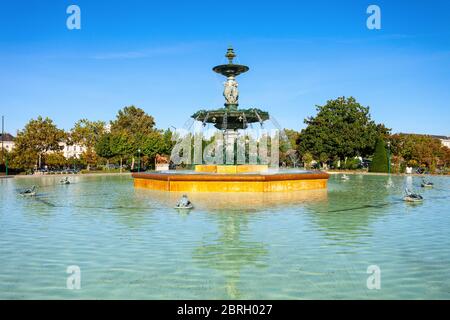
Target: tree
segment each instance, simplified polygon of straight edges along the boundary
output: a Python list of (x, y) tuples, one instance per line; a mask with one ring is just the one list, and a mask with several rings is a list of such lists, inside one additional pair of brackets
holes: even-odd
[(369, 112), (369, 107), (365, 107), (359, 104), (353, 97), (348, 98), (340, 97), (334, 100), (329, 100), (325, 106), (317, 106), (317, 116), (305, 119), (306, 128), (302, 130), (299, 140), (299, 149), (300, 153), (310, 152), (318, 159), (323, 152), (331, 159), (337, 158), (343, 161), (346, 157), (363, 156), (372, 155), (377, 138), (380, 134), (384, 134), (390, 130), (381, 125), (377, 125), (371, 119)]
[(105, 123), (102, 121), (90, 121), (86, 119), (82, 119), (77, 121), (71, 131), (70, 136), (70, 143), (82, 145), (86, 147), (86, 151), (83, 153), (83, 158), (86, 163), (88, 171), (91, 165), (95, 165), (97, 158), (95, 154), (94, 149), (100, 138), (104, 135), (105, 131)]
[(44, 157), (44, 162), (47, 166), (55, 168), (59, 168), (65, 166), (67, 163), (67, 161), (65, 157), (64, 156), (63, 152), (59, 151), (55, 151), (47, 154)]
[(142, 144), (142, 150), (141, 148), (142, 154), (146, 155), (151, 161), (155, 158), (157, 154), (166, 154), (167, 148), (167, 147), (163, 138), (163, 136), (160, 131), (155, 131), (145, 136), (145, 139)]
[(303, 154), (302, 159), (304, 163), (304, 166), (309, 169), (311, 165), (311, 163), (313, 160), (313, 155), (311, 153), (307, 152)]
[(90, 170), (90, 166), (93, 165), (97, 164), (98, 160), (98, 157), (96, 153), (93, 148), (88, 148), (81, 154), (80, 159), (83, 164), (87, 166), (87, 170)]
[(431, 172), (435, 171), (436, 167), (447, 167), (447, 158), (448, 148), (442, 145), (441, 141), (438, 139), (427, 135), (407, 134), (395, 134), (390, 137), (392, 154), (398, 159), (402, 159), (408, 166), (416, 166), (427, 167)]
[(388, 159), (384, 140), (380, 137), (377, 141), (373, 158), (369, 168), (369, 172), (380, 172), (387, 173), (388, 171)]
[(280, 145), (279, 152), (280, 162), (284, 165), (296, 165), (298, 161), (298, 142), (300, 134), (299, 132), (291, 129), (283, 129), (285, 136), (283, 140), (282, 133), (280, 133)]
[(169, 129), (168, 129), (164, 131), (163, 135), (164, 145), (164, 149), (159, 152), (160, 153), (168, 156), (170, 155), (172, 150), (176, 143), (177, 142), (173, 141), (173, 132)]
[(75, 123), (74, 128), (72, 128), (70, 134), (70, 138), (73, 143), (84, 145), (87, 149), (93, 149), (100, 138), (105, 132), (105, 122), (101, 121), (90, 121), (86, 119), (81, 119)]
[(321, 164), (323, 169), (324, 168), (327, 166), (328, 159), (329, 161), (329, 157), (326, 153), (322, 152), (319, 156), (319, 161)]
[(106, 159), (107, 159), (108, 164), (111, 158), (114, 157), (114, 153), (111, 149), (111, 135), (112, 134), (108, 133), (99, 138), (99, 139), (95, 146), (95, 151), (97, 155)]
[[(111, 122), (111, 133), (113, 138), (112, 140), (115, 144), (112, 150), (118, 151), (122, 161), (123, 157), (131, 154), (132, 160), (131, 169), (134, 168), (135, 159), (138, 149), (142, 149), (147, 136), (153, 132), (155, 123), (153, 117), (145, 113), (145, 111), (134, 106), (130, 106), (119, 110), (115, 120)], [(116, 145), (120, 142), (123, 145)]]
[(15, 142), (14, 155), (13, 155), (16, 165), (22, 168), (28, 169), (33, 168), (36, 164), (40, 168), (42, 156), (51, 151), (60, 151), (60, 143), (67, 137), (64, 131), (59, 129), (54, 125), (52, 120), (48, 118), (43, 119), (40, 115), (36, 120), (33, 119), (29, 121), (23, 130), (18, 132)]

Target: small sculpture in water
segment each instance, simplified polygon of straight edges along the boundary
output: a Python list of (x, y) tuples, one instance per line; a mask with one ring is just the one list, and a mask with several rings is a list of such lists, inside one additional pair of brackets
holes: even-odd
[(180, 199), (177, 204), (175, 208), (180, 209), (192, 209), (193, 207), (193, 206), (189, 199), (188, 199), (187, 195), (184, 194)]
[(422, 179), (421, 187), (426, 187), (431, 188), (435, 185), (431, 182), (427, 181), (424, 179)]
[(403, 199), (404, 201), (409, 202), (421, 202), (423, 201), (423, 197), (420, 195), (412, 192), (407, 188), (405, 188), (405, 195)]
[(60, 184), (70, 184), (70, 182), (68, 178), (69, 177), (66, 177), (60, 180)]
[(20, 195), (25, 196), (35, 196), (36, 194), (36, 189), (37, 189), (35, 185), (31, 186), (33, 187), (24, 190), (20, 192)]

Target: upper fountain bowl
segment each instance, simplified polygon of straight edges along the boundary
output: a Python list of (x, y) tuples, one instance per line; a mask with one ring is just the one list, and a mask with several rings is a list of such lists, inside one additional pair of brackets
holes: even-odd
[(219, 65), (214, 67), (212, 70), (217, 73), (221, 74), (227, 77), (236, 76), (245, 72), (249, 71), (249, 67), (248, 66), (235, 64), (230, 63), (230, 64)]
[(249, 67), (244, 65), (235, 64), (234, 65), (233, 60), (236, 56), (232, 47), (231, 46), (227, 49), (227, 54), (226, 52), (225, 57), (229, 60), (228, 64), (220, 65), (214, 67), (213, 70), (215, 72), (223, 75), (227, 77), (234, 77), (240, 74), (247, 72), (249, 69)]

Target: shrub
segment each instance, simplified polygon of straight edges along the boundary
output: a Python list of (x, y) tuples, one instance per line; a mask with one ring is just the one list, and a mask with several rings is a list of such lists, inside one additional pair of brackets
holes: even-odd
[(372, 162), (369, 168), (369, 172), (383, 172), (387, 173), (388, 171), (388, 159), (384, 141), (382, 138), (378, 138), (375, 148), (375, 151)]
[(351, 170), (355, 170), (359, 168), (361, 164), (360, 160), (356, 158), (347, 158), (344, 164), (343, 168), (346, 169)]

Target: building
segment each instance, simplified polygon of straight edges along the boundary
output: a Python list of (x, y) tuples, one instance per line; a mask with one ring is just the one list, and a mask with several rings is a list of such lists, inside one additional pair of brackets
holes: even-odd
[[(59, 143), (61, 150), (65, 158), (74, 158), (72, 157), (79, 158), (82, 154), (82, 153), (86, 151), (86, 147), (81, 145), (76, 144), (72, 145), (69, 145), (64, 142), (60, 142), (62, 143)], [(3, 147), (7, 152), (11, 152), (14, 148), (15, 144), (15, 137), (10, 134), (6, 133), (5, 133), (3, 137), (2, 136), (0, 132), (0, 140), (3, 141)]]
[(64, 142), (59, 144), (61, 148), (61, 152), (62, 151), (65, 158), (80, 158), (81, 155), (86, 151), (86, 147), (78, 144), (69, 145)]
[(450, 148), (450, 138), (449, 136), (445, 136), (431, 135), (431, 137), (436, 138), (440, 140), (443, 146)]
[(0, 140), (2, 141), (3, 147), (6, 151), (11, 152), (12, 149), (14, 148), (15, 142), (14, 143), (15, 137), (8, 133), (5, 133), (3, 136), (0, 132)]

